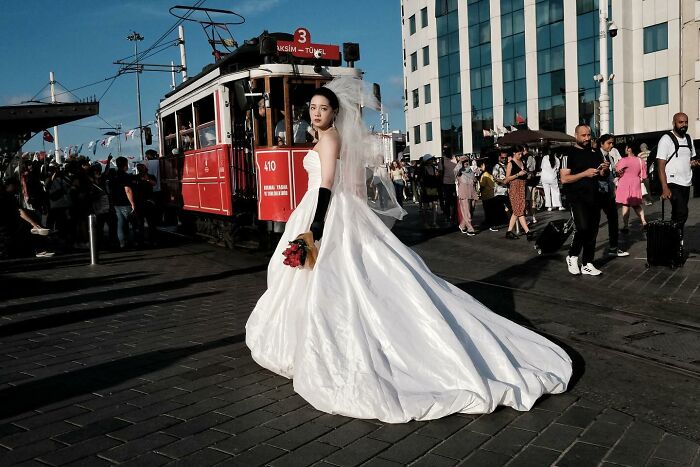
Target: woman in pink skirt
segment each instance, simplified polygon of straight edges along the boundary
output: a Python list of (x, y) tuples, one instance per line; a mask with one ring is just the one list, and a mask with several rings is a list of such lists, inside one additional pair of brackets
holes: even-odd
[(641, 183), (646, 177), (646, 169), (645, 165), (641, 159), (637, 157), (635, 148), (628, 144), (625, 149), (625, 153), (615, 167), (619, 177), (616, 193), (616, 202), (622, 206), (623, 229), (621, 229), (623, 233), (627, 233), (630, 213), (630, 207), (634, 210), (642, 224), (642, 229), (646, 231), (646, 224), (645, 215), (643, 209), (643, 201), (641, 187)]

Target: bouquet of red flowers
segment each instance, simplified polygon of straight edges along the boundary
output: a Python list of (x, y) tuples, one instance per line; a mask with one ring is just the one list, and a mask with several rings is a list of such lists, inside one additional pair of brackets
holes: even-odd
[(312, 232), (308, 232), (298, 235), (294, 240), (289, 242), (289, 246), (282, 253), (285, 258), (282, 263), (291, 267), (301, 268), (306, 266), (310, 268), (314, 266), (318, 252), (317, 248), (314, 243)]

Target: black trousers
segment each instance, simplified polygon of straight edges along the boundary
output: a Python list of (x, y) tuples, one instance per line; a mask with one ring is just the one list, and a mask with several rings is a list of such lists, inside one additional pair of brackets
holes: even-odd
[(592, 263), (595, 253), (596, 240), (600, 221), (601, 205), (596, 202), (588, 202), (580, 200), (571, 200), (570, 203), (576, 229), (572, 243), (569, 250), (569, 256), (579, 256), (581, 253), (581, 264)]
[(688, 218), (688, 206), (690, 191), (690, 187), (669, 183), (668, 186), (671, 192), (672, 196), (670, 200), (672, 210), (671, 215), (671, 219), (675, 222), (680, 224), (681, 231), (683, 231), (683, 227)]
[(442, 207), (444, 215), (447, 220), (451, 222), (455, 222), (457, 218), (456, 210), (457, 202), (456, 189), (455, 184), (443, 184), (441, 192), (442, 194)]
[(619, 236), (618, 225), (619, 225), (617, 204), (613, 196), (605, 196), (601, 203), (602, 212), (605, 214), (608, 222), (609, 244), (609, 249), (617, 249), (618, 247)]

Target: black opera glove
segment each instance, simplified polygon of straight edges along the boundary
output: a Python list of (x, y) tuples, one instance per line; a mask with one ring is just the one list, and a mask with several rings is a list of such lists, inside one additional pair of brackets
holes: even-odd
[(310, 229), (313, 235), (314, 240), (320, 240), (323, 235), (324, 226), (325, 222), (324, 221), (331, 197), (331, 190), (324, 187), (320, 187), (319, 190), (316, 210)]

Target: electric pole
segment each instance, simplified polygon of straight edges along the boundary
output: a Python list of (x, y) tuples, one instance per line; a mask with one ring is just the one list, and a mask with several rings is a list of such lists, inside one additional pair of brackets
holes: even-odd
[(139, 129), (140, 149), (141, 151), (140, 156), (140, 160), (144, 160), (143, 131), (141, 109), (140, 86), (140, 70), (138, 52), (138, 41), (142, 41), (145, 37), (134, 31), (126, 37), (130, 41), (134, 42), (134, 52), (136, 68), (137, 99), (137, 103), (139, 123)]

